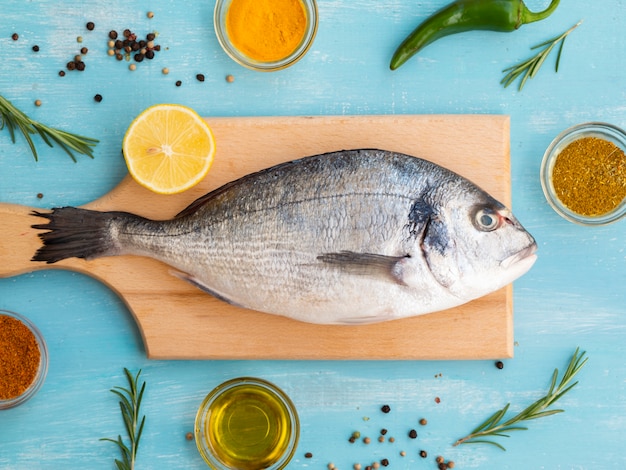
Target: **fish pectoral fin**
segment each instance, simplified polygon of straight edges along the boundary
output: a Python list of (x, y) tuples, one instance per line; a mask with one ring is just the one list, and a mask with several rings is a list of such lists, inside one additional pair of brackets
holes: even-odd
[(326, 253), (318, 256), (317, 259), (324, 263), (335, 265), (340, 268), (351, 274), (379, 277), (383, 276), (401, 285), (407, 285), (403, 279), (404, 265), (409, 257), (409, 255), (401, 256), (392, 256), (369, 253), (360, 253), (349, 251), (343, 251), (335, 253)]
[(229, 298), (211, 288), (201, 281), (193, 276), (185, 272), (173, 270), (169, 270), (171, 274), (176, 277), (191, 284), (205, 292), (220, 300), (232, 305), (239, 307), (245, 307), (233, 301)]

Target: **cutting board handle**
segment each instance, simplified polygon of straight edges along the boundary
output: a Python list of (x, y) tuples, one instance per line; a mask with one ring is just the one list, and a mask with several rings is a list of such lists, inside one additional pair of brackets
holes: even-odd
[(0, 278), (14, 276), (35, 270), (49, 267), (43, 263), (34, 263), (30, 261), (34, 253), (41, 244), (36, 232), (31, 227), (38, 219), (31, 215), (34, 208), (19, 205), (0, 203), (0, 223), (2, 227), (2, 237), (0, 237)]

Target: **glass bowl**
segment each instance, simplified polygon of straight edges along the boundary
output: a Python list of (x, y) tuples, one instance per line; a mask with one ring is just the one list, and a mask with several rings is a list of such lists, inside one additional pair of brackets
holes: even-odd
[(39, 362), (36, 374), (28, 387), (19, 395), (9, 398), (4, 399), (0, 398), (0, 410), (7, 409), (17, 406), (25, 402), (33, 396), (34, 396), (44, 383), (48, 367), (48, 353), (46, 344), (41, 333), (33, 323), (25, 317), (17, 313), (0, 309), (0, 317), (7, 317), (18, 321), (28, 328), (33, 335), (37, 344), (39, 351)]
[(557, 213), (568, 221), (587, 226), (596, 226), (605, 225), (617, 221), (626, 215), (626, 197), (612, 211), (597, 215), (583, 215), (569, 208), (559, 199), (553, 183), (553, 170), (559, 154), (570, 144), (575, 141), (587, 137), (596, 137), (612, 143), (626, 153), (626, 134), (622, 129), (610, 124), (599, 122), (590, 122), (577, 125), (567, 129), (561, 133), (554, 139), (545, 152), (541, 165), (540, 174), (540, 179), (543, 191), (547, 201)]
[(309, 49), (312, 44), (316, 34), (318, 25), (318, 12), (316, 0), (300, 0), (305, 11), (306, 21), (304, 34), (300, 42), (291, 53), (286, 56), (279, 59), (264, 61), (254, 59), (237, 48), (229, 36), (226, 24), (227, 14), (231, 5), (235, 0), (217, 0), (214, 12), (214, 27), (219, 43), (226, 53), (236, 62), (243, 66), (256, 71), (275, 71), (283, 69), (292, 65), (302, 58)]
[(214, 470), (255, 470), (260, 469), (277, 470), (285, 468), (295, 453), (299, 438), (299, 419), (294, 405), (287, 395), (274, 385), (264, 380), (250, 377), (243, 377), (230, 380), (213, 389), (205, 398), (198, 410), (195, 421), (195, 438), (198, 449), (205, 462)]

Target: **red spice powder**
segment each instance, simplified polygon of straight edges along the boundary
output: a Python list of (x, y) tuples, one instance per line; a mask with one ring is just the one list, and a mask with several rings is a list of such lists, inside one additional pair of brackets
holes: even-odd
[(0, 314), (0, 399), (6, 400), (14, 398), (22, 394), (33, 382), (38, 372), (41, 354), (36, 338), (30, 329), (19, 320), (9, 316)]

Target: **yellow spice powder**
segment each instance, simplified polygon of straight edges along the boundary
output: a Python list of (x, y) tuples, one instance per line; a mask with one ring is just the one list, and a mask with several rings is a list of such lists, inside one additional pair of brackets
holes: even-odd
[(304, 37), (307, 19), (304, 5), (301, 0), (232, 0), (226, 16), (226, 25), (227, 33), (233, 45), (241, 52), (252, 59), (259, 62), (271, 62), (280, 60), (291, 54), (298, 46)]
[(552, 175), (552, 183), (557, 196), (565, 206), (578, 214), (586, 216), (598, 216), (611, 212), (626, 198), (626, 155), (621, 149), (611, 142), (600, 138), (592, 137), (585, 137), (576, 140), (567, 145), (558, 155), (555, 162)]

